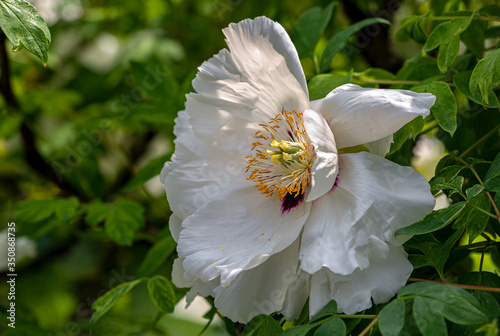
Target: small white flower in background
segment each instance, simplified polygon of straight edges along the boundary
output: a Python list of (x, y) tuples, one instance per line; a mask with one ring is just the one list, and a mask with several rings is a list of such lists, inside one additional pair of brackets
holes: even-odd
[[(171, 162), (166, 163), (161, 175), (172, 212), (170, 229), (178, 244), (179, 258), (174, 262), (173, 281), (178, 287), (191, 287), (187, 301), (198, 295), (213, 296), (221, 314), (233, 320), (245, 323), (258, 314), (282, 313), (288, 320), (298, 317), (308, 297), (310, 314), (314, 315), (332, 299), (336, 300), (339, 312), (352, 314), (388, 300), (405, 284), (413, 269), (401, 244), (410, 237), (394, 237), (394, 232), (419, 220), (432, 211), (435, 202), (425, 178), (411, 168), (400, 166), (383, 158), (389, 149), (393, 133), (417, 116), (427, 116), (436, 98), (431, 94), (397, 90), (368, 89), (352, 84), (340, 86), (322, 99), (310, 102), (306, 81), (296, 50), (283, 27), (268, 18), (261, 17), (231, 25), (223, 31), (230, 51), (224, 49), (201, 66), (193, 85), (197, 93), (188, 94), (185, 111), (179, 112), (174, 131), (176, 148)], [(364, 144), (371, 152), (348, 153), (344, 149)]]
[[(16, 237), (15, 245), (16, 249), (15, 257), (16, 261), (16, 266), (24, 260), (30, 258), (35, 258), (37, 255), (37, 246), (36, 242), (27, 237)], [(8, 270), (8, 253), (8, 233), (7, 229), (0, 231), (0, 249), (2, 252), (2, 256), (5, 256), (0, 261), (0, 271), (4, 272)]]

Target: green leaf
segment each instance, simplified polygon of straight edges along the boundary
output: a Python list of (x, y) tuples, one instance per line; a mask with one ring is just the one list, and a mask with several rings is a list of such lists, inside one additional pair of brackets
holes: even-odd
[(460, 35), (455, 35), (447, 41), (441, 44), (439, 48), (438, 61), (438, 67), (442, 73), (445, 73), (454, 63), (458, 55), (459, 48), (460, 44)]
[(329, 41), (327, 45), (324, 50), (321, 58), (320, 67), (321, 72), (327, 71), (334, 57), (346, 44), (349, 38), (358, 31), (367, 26), (377, 23), (390, 25), (391, 23), (385, 19), (379, 18), (369, 18), (356, 23), (334, 35)]
[(464, 71), (454, 76), (454, 83), (457, 89), (469, 99), (473, 101), (486, 107), (490, 107), (494, 108), (496, 107), (500, 107), (500, 103), (495, 93), (491, 90), (488, 91), (488, 99), (489, 103), (487, 105), (482, 98), (480, 92), (476, 92), (475, 96), (471, 92), (469, 88), (470, 79), (473, 71)]
[(440, 314), (438, 314), (432, 310), (432, 303), (419, 297), (415, 297), (413, 305), (413, 316), (418, 328), (423, 335), (430, 336), (448, 336), (445, 320)]
[(86, 223), (90, 225), (96, 225), (105, 220), (107, 217), (109, 213), (109, 205), (101, 203), (100, 201), (94, 201), (88, 205), (87, 212), (85, 218)]
[(145, 278), (123, 283), (107, 292), (102, 296), (97, 299), (92, 305), (92, 309), (96, 311), (90, 320), (89, 324), (89, 328), (92, 329), (93, 325), (116, 303), (116, 301), (133, 288), (142, 282), (146, 280)]
[(488, 316), (490, 320), (496, 317), (500, 317), (500, 306), (498, 302), (494, 296), (489, 293), (485, 291), (475, 291), (473, 295), (477, 298), (481, 305), (483, 309), (482, 309)]
[(430, 6), (435, 16), (439, 16), (443, 13), (446, 6), (447, 2), (446, 0), (430, 0)]
[[(398, 292), (398, 299), (410, 298), (419, 299), (435, 316), (442, 316), (454, 323), (465, 325), (470, 325), (487, 323), (488, 319), (484, 313), (480, 304), (476, 298), (463, 289), (454, 286), (431, 282), (418, 282), (405, 287)], [(420, 328), (419, 320), (415, 319)], [(419, 307), (424, 309), (425, 307)]]
[(398, 336), (402, 330), (404, 325), (405, 315), (405, 303), (399, 299), (395, 299), (388, 304), (380, 311), (378, 320), (378, 324), (383, 336)]
[(443, 190), (447, 196), (447, 197), (451, 197), (453, 194), (457, 193), (460, 195), (464, 196), (462, 191), (462, 187), (464, 182), (464, 177), (462, 176), (458, 176), (449, 182), (445, 182), (443, 178), (439, 177), (432, 181), (431, 187), (431, 191), (435, 194), (436, 194), (438, 190)]
[(491, 5), (487, 5), (481, 8), (479, 11), (480, 14), (483, 15), (487, 16), (500, 18), (500, 6), (492, 4)]
[(126, 200), (120, 200), (114, 204), (111, 208), (105, 224), (105, 230), (109, 237), (119, 244), (128, 245), (128, 246), (132, 245), (133, 239), (137, 231), (144, 226), (144, 218), (143, 216), (144, 208), (140, 205), (134, 202)]
[(425, 43), (427, 39), (427, 35), (425, 31), (425, 16), (412, 16), (404, 18), (401, 22), (401, 26), (395, 33), (394, 37), (396, 41), (401, 42), (407, 42), (412, 39), (421, 44)]
[(471, 52), (479, 59), (483, 58), (485, 47), (484, 48), (485, 32), (488, 25), (487, 21), (479, 20), (473, 20), (467, 30), (463, 32), (460, 36), (460, 38)]
[(394, 235), (419, 235), (436, 231), (450, 224), (453, 220), (457, 218), (460, 212), (465, 208), (466, 202), (460, 202), (452, 205), (446, 208), (435, 211), (428, 215), (422, 220), (407, 227), (402, 228), (396, 231)]
[(485, 38), (496, 38), (500, 37), (500, 26), (494, 26), (485, 31), (484, 36), (485, 34)]
[(369, 68), (358, 75), (360, 78), (377, 79), (388, 80), (392, 80), (396, 79), (396, 76), (392, 73), (386, 70), (378, 68)]
[(166, 161), (168, 161), (171, 155), (170, 153), (153, 159), (144, 167), (128, 182), (124, 188), (124, 190), (129, 190), (138, 186), (140, 186), (154, 177), (159, 175)]
[(299, 19), (293, 28), (293, 41), (298, 52), (300, 58), (313, 57), (315, 48), (323, 32), (331, 18), (335, 2), (331, 2), (323, 11), (320, 7), (314, 7), (305, 12)]
[(22, 118), (21, 115), (17, 114), (13, 115), (7, 114), (2, 113), (1, 115), (0, 113), (0, 139), (9, 139), (16, 135), (19, 130), (20, 127), (22, 122)]
[(310, 100), (314, 100), (318, 99), (323, 98), (334, 89), (339, 86), (349, 83), (352, 79), (352, 69), (347, 75), (331, 74), (319, 74), (312, 78), (308, 85), (309, 92), (310, 96)]
[[(440, 72), (436, 64), (436, 60), (426, 55), (419, 53), (410, 59), (406, 60), (402, 68), (398, 71), (396, 75), (396, 79), (403, 80), (418, 80), (422, 81), (434, 76), (441, 76)], [(403, 85), (393, 85), (392, 88), (403, 88)]]
[(71, 220), (77, 216), (79, 212), (79, 202), (76, 196), (64, 199), (42, 200), (29, 200), (17, 203), (14, 207), (14, 220), (18, 225), (18, 234), (37, 237), (60, 225), (68, 224)]
[(453, 19), (447, 22), (444, 22), (440, 24), (432, 31), (423, 47), (422, 51), (427, 52), (436, 48), (442, 44), (448, 42), (453, 38), (466, 30), (469, 26), (475, 13), (472, 13), (469, 17), (465, 18), (461, 18)]
[(162, 276), (158, 275), (149, 279), (147, 284), (149, 295), (152, 301), (159, 311), (166, 313), (173, 313), (176, 302), (176, 297), (175, 292), (173, 286), (169, 280)]
[(144, 209), (140, 204), (127, 200), (120, 200), (112, 204), (104, 204), (97, 202), (90, 204), (86, 219), (87, 223), (94, 225), (104, 221), (104, 226), (106, 234), (114, 241), (120, 244), (129, 246), (132, 245), (133, 240), (137, 231), (144, 226), (144, 219), (143, 215)]
[(493, 162), (479, 158), (472, 157), (468, 157), (466, 160), (466, 162), (472, 165), (482, 164), (485, 163), (490, 164)]
[(500, 49), (496, 49), (485, 57), (484, 59), (480, 60), (473, 70), (470, 80), (469, 86), (470, 92), (474, 95), (476, 94), (478, 87), (481, 94), (483, 101), (487, 104), (489, 104), (489, 91), (500, 84)]
[(408, 259), (412, 265), (414, 269), (420, 268), (425, 266), (429, 266), (433, 267), (433, 263), (431, 262), (427, 256), (419, 254), (409, 254)]
[(338, 316), (334, 316), (329, 318), (325, 320), (323, 324), (315, 331), (314, 336), (345, 336), (346, 334), (346, 326), (344, 322)]
[(245, 327), (241, 336), (270, 336), (279, 335), (283, 333), (283, 331), (279, 324), (270, 316), (262, 314), (253, 318)]
[(484, 186), (480, 184), (477, 184), (472, 187), (468, 188), (466, 191), (466, 196), (470, 199), (474, 198), (476, 196), (482, 191), (484, 190)]
[(309, 323), (313, 323), (317, 321), (326, 317), (332, 316), (337, 314), (337, 305), (335, 301), (336, 300), (331, 300), (328, 304), (323, 307), (317, 314), (312, 317)]
[(500, 192), (500, 152), (495, 158), (486, 174), (484, 184), (485, 188), (490, 191)]
[[(495, 273), (484, 271), (480, 272), (470, 272), (458, 278), (457, 283), (461, 284), (470, 285), (479, 285), (489, 287), (493, 287), (500, 288), (500, 277)], [(496, 298), (497, 302), (500, 302), (500, 293), (494, 292), (489, 293)]]
[(467, 205), (467, 207), (462, 216), (459, 220), (464, 222), (467, 231), (469, 235), (469, 241), (470, 243), (482, 233), (486, 227), (489, 220), (489, 216), (475, 208), (471, 205), (472, 204), (488, 212), (490, 211), (490, 202), (488, 197), (485, 193), (481, 193), (470, 200), (470, 204)]
[(419, 85), (411, 89), (416, 92), (430, 92), (436, 96), (436, 102), (431, 108), (432, 114), (442, 129), (453, 135), (457, 127), (457, 104), (451, 88), (447, 83), (440, 81), (435, 81), (429, 84)]
[(439, 171), (436, 172), (436, 176), (433, 177), (430, 182), (431, 185), (434, 189), (434, 185), (438, 183), (443, 183), (443, 182), (447, 183), (454, 179), (458, 174), (461, 171), (466, 168), (466, 166), (460, 165), (452, 165), (444, 168)]
[(476, 335), (477, 334), (483, 332), (485, 333), (484, 336), (498, 336), (499, 333), (498, 322), (496, 318), (490, 323), (485, 325), (475, 330)]
[(156, 242), (153, 246), (148, 252), (138, 271), (137, 276), (140, 277), (147, 276), (159, 267), (168, 257), (175, 249), (176, 243), (172, 237), (173, 236), (168, 236), (163, 239)]
[(292, 327), (286, 330), (281, 334), (279, 335), (284, 336), (306, 336), (313, 329), (317, 327), (317, 325), (315, 324), (308, 324), (304, 325), (301, 325)]
[(397, 151), (401, 148), (405, 141), (409, 139), (410, 134), (414, 140), (424, 127), (424, 122), (423, 117), (419, 116), (408, 123), (396, 132), (393, 136), (393, 142), (390, 149), (389, 154), (391, 154)]
[(443, 277), (444, 267), (448, 260), (451, 249), (462, 235), (465, 229), (462, 225), (451, 237), (443, 244), (434, 237), (431, 233), (415, 236), (404, 245), (407, 247), (417, 249), (424, 253), (426, 259), (416, 260), (421, 264), (419, 267), (426, 265), (434, 267), (438, 272), (441, 277)]
[(31, 4), (24, 0), (0, 0), (0, 27), (13, 45), (13, 51), (17, 51), (22, 47), (37, 56), (46, 66), (48, 58), (48, 50), (51, 39), (51, 34), (44, 20), (37, 10)]

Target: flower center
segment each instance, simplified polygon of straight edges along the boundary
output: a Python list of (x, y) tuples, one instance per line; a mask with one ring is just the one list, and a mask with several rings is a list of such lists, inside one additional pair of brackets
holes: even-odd
[(246, 157), (248, 164), (246, 172), (252, 171), (247, 179), (255, 182), (258, 189), (268, 197), (273, 196), (283, 202), (283, 211), (288, 211), (303, 200), (305, 191), (311, 180), (311, 169), (315, 154), (309, 138), (306, 132), (302, 118), (303, 113), (297, 110), (288, 112), (283, 108), (282, 112), (265, 124), (260, 124), (264, 130), (256, 132), (254, 136), (257, 140), (253, 145), (252, 150), (255, 154)]

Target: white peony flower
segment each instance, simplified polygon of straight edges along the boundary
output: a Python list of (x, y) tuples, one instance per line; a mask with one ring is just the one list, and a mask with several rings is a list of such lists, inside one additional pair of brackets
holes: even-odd
[[(229, 50), (224, 49), (201, 66), (193, 84), (196, 93), (188, 94), (185, 111), (179, 112), (174, 131), (176, 149), (171, 161), (166, 163), (161, 175), (172, 212), (169, 228), (178, 244), (179, 258), (174, 262), (173, 283), (180, 287), (191, 287), (188, 301), (197, 295), (212, 296), (221, 313), (234, 321), (247, 322), (256, 315), (280, 312), (289, 320), (298, 317), (308, 297), (310, 314), (314, 315), (332, 299), (336, 300), (339, 312), (352, 314), (388, 300), (404, 285), (413, 269), (401, 244), (410, 237), (394, 237), (394, 232), (421, 219), (432, 211), (435, 202), (425, 178), (411, 168), (400, 166), (383, 158), (389, 149), (393, 133), (417, 116), (427, 116), (436, 98), (431, 94), (397, 90), (369, 89), (350, 84), (339, 87), (322, 99), (310, 102), (306, 81), (296, 50), (283, 27), (268, 18), (261, 17), (231, 25), (224, 30)], [(346, 153), (342, 149), (364, 144), (371, 152)]]

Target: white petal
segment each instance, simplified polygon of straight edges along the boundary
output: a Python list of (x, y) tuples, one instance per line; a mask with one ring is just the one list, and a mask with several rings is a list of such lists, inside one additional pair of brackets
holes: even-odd
[(174, 261), (172, 269), (172, 281), (174, 285), (180, 288), (187, 288), (192, 286), (193, 284), (193, 277), (188, 280), (184, 279), (184, 275), (185, 271), (183, 267), (182, 266), (183, 259), (182, 258), (178, 258), (174, 260)]
[(396, 230), (419, 220), (432, 211), (435, 202), (426, 179), (410, 167), (403, 167), (371, 153), (361, 152), (360, 153), (339, 155), (339, 169), (338, 184), (333, 191), (314, 201), (302, 235), (301, 256), (301, 268), (311, 274), (319, 271), (323, 266), (335, 273), (345, 275), (351, 274), (354, 270), (367, 268), (370, 264), (370, 257), (376, 256), (382, 258), (389, 252), (387, 242), (399, 245), (410, 237), (400, 237), (396, 239), (393, 235)]
[(386, 257), (382, 259), (378, 258), (373, 258), (370, 263), (369, 267), (363, 270), (358, 269), (350, 275), (342, 276), (334, 273), (324, 268), (312, 276), (311, 284), (310, 309), (311, 316), (320, 311), (330, 300), (334, 299), (337, 303), (338, 309), (338, 313), (353, 314), (372, 307), (372, 299), (375, 304), (387, 302), (393, 296), (405, 285), (407, 280), (413, 269), (411, 264), (406, 257), (407, 256), (402, 247), (396, 247), (391, 245)]
[[(220, 160), (216, 161), (212, 160), (204, 162), (200, 160), (193, 161), (201, 161), (199, 165), (195, 167), (183, 165), (178, 165), (177, 168), (171, 171), (164, 181), (164, 185), (167, 193), (167, 197), (170, 206), (174, 214), (183, 220), (192, 214), (197, 210), (207, 206), (216, 199), (223, 199), (237, 190), (243, 188), (253, 187), (253, 183), (247, 181), (242, 172), (244, 169), (244, 163), (236, 160), (230, 160), (223, 156), (219, 156)], [(255, 195), (260, 196), (256, 189)]]
[(180, 233), (182, 229), (182, 219), (173, 213), (172, 214), (169, 219), (169, 228), (172, 236), (176, 243), (178, 241)]
[(207, 282), (220, 275), (222, 286), (228, 285), (235, 276), (243, 270), (252, 268), (262, 263), (273, 254), (280, 252), (294, 242), (298, 236), (309, 213), (310, 203), (304, 203), (283, 215), (280, 201), (271, 197), (265, 197), (257, 192), (253, 186), (246, 189), (242, 189), (223, 199), (211, 201), (209, 205), (199, 209), (193, 214), (185, 219), (178, 243), (178, 250), (179, 256), (185, 259), (183, 267), (195, 277)]
[[(179, 111), (176, 119), (175, 120), (174, 131), (174, 135), (179, 139), (183, 134), (188, 133), (187, 137), (189, 138), (192, 137), (192, 133), (191, 126), (189, 123), (189, 117), (185, 111)], [(176, 158), (175, 152), (170, 159), (172, 160), (165, 163), (160, 175), (160, 180), (163, 185), (168, 174), (177, 166), (171, 161), (175, 161), (175, 156)]]
[(386, 154), (389, 153), (391, 145), (393, 142), (393, 134), (376, 141), (364, 144), (370, 151), (372, 153), (378, 155), (384, 158)]
[(299, 269), (298, 272), (297, 277), (290, 285), (287, 290), (282, 310), (280, 311), (285, 317), (288, 321), (299, 318), (305, 303), (310, 295), (310, 283), (311, 275)]
[(186, 110), (191, 118), (190, 122), (197, 135), (209, 143), (215, 142), (221, 148), (233, 151), (250, 151), (254, 133), (262, 128), (258, 124), (268, 122), (284, 109), (288, 111), (295, 109), (303, 111), (309, 107), (307, 86), (297, 53), (283, 27), (267, 18), (262, 17), (254, 20), (245, 20), (237, 24), (232, 24), (224, 30), (230, 50), (224, 50), (202, 65), (193, 85), (198, 94), (191, 94), (187, 96)]
[(178, 112), (177, 117), (174, 121), (175, 122), (174, 131), (173, 129), (174, 134), (176, 137), (180, 137), (183, 133), (191, 129), (191, 126), (189, 122), (189, 116), (185, 110), (183, 110)]
[(189, 273), (185, 271), (182, 265), (184, 259), (180, 258), (174, 260), (172, 275), (172, 281), (174, 285), (180, 288), (191, 288), (187, 295), (187, 305), (189, 305), (197, 295), (206, 296), (212, 295), (214, 289), (220, 285), (219, 277), (213, 280), (208, 282), (204, 282), (198, 279), (192, 277)]
[[(281, 252), (272, 256), (259, 266), (242, 272), (237, 276), (228, 287), (220, 286), (214, 290), (215, 298), (215, 306), (220, 309), (222, 315), (239, 322), (246, 323), (258, 314), (269, 314), (283, 310), (284, 314), (288, 320), (298, 317), (307, 299), (309, 292), (308, 283), (309, 275), (304, 274), (300, 277), (300, 273), (298, 265), (298, 256), (299, 240)], [(296, 295), (291, 299), (291, 293)]]
[(363, 88), (357, 85), (347, 84), (339, 87), (328, 94), (325, 98), (311, 102), (311, 108), (321, 113), (330, 124), (337, 143), (337, 148), (344, 148), (369, 143), (386, 137), (394, 133), (407, 123), (418, 116), (429, 116), (431, 106), (435, 103), (435, 96), (429, 93), (416, 93), (411, 91), (401, 90)]
[(311, 188), (306, 198), (308, 202), (315, 200), (331, 190), (336, 180), (338, 168), (338, 156), (333, 135), (325, 119), (318, 113), (312, 110), (306, 110), (304, 114), (304, 125), (311, 142), (315, 149), (315, 160), (311, 172)]
[(306, 79), (295, 47), (284, 28), (278, 23), (273, 21), (266, 17), (258, 17), (253, 20), (249, 19), (244, 20), (237, 24), (232, 24), (223, 31), (227, 38), (227, 43), (234, 58), (240, 69), (244, 69), (248, 74), (252, 73), (256, 75), (264, 74), (266, 70), (262, 68), (266, 66), (271, 69), (284, 66), (282, 62), (286, 62), (286, 68), (292, 73), (296, 80), (302, 88), (304, 92), (308, 92)]
[[(254, 185), (246, 177), (244, 173), (247, 163), (243, 156), (225, 151), (206, 143), (194, 134), (192, 128), (184, 125), (183, 131), (175, 140), (176, 150), (170, 161), (166, 163), (161, 173), (161, 177), (171, 209), (176, 216), (183, 220), (197, 209), (206, 206), (212, 199), (222, 198), (240, 188)], [(183, 124), (181, 113), (177, 119), (178, 123)]]

